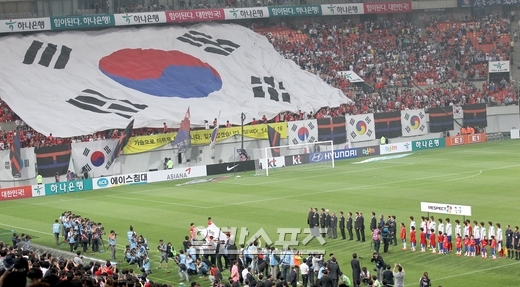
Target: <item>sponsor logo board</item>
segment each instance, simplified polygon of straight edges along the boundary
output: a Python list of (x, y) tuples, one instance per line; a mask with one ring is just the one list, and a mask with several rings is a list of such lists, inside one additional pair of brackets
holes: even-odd
[(404, 152), (411, 152), (412, 150), (412, 146), (411, 142), (401, 142), (399, 143), (395, 143), (383, 145), (380, 146), (380, 154), (382, 155), (399, 153)]
[(118, 186), (124, 185), (135, 184), (142, 184), (148, 182), (148, 172), (143, 172), (141, 173), (135, 173), (120, 175), (110, 176), (98, 178), (93, 179), (93, 189), (100, 189)]
[(177, 168), (169, 170), (165, 170), (150, 172), (148, 174), (148, 183), (168, 181), (175, 180), (185, 179), (206, 176), (206, 166), (195, 166), (193, 167)]

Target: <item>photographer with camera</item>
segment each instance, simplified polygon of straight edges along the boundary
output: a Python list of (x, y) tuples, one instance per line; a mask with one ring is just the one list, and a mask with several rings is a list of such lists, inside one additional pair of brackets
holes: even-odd
[(168, 254), (167, 250), (167, 246), (162, 239), (161, 239), (157, 248), (161, 255), (160, 265), (159, 266), (157, 269), (161, 269), (162, 267), (163, 262), (167, 263), (166, 264), (166, 273), (170, 273), (169, 269)]
[(109, 247), (111, 251), (111, 260), (116, 260), (116, 243), (117, 233), (113, 230), (110, 231), (108, 242), (109, 246)]
[(382, 280), (382, 274), (386, 265), (385, 264), (382, 256), (378, 255), (380, 254), (376, 252), (374, 252), (372, 258), (371, 257), (371, 262), (375, 262), (376, 268), (373, 270), (377, 272), (377, 278), (380, 280)]

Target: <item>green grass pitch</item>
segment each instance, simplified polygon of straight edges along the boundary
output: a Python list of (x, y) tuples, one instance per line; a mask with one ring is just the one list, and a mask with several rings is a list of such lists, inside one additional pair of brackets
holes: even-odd
[[(518, 194), (518, 172), (520, 168), (520, 141), (504, 141), (418, 152), (404, 158), (361, 164), (352, 164), (363, 159), (336, 161), (336, 168), (318, 167), (290, 167), (271, 170), (270, 176), (251, 176), (252, 172), (241, 174), (240, 178), (231, 177), (215, 182), (192, 185), (177, 186), (181, 181), (129, 186), (81, 193), (0, 202), (0, 239), (10, 241), (10, 230), (33, 235), (35, 243), (53, 247), (52, 222), (66, 209), (101, 222), (107, 230), (113, 229), (120, 233), (118, 240), (118, 258), (122, 259), (128, 226), (133, 225), (138, 234), (142, 234), (149, 240), (154, 282), (178, 284), (176, 266), (169, 275), (164, 270), (157, 270), (159, 255), (155, 248), (159, 240), (171, 241), (176, 249), (182, 248), (181, 242), (188, 231), (190, 222), (204, 226), (209, 215), (219, 227), (247, 227), (251, 235), (262, 227), (274, 242), (278, 239), (277, 228), (305, 228), (308, 207), (324, 207), (336, 212), (363, 211), (368, 232), (366, 243), (328, 239), (324, 246), (320, 246), (315, 238), (308, 246), (298, 246), (297, 249), (324, 249), (327, 253), (334, 253), (339, 258), (340, 268), (351, 277), (350, 259), (353, 251), (362, 256), (361, 265), (373, 270), (374, 266), (369, 260), (371, 254), (369, 226), (370, 212), (396, 215), (398, 224), (404, 222), (408, 227), (410, 214), (417, 218), (425, 214), (420, 212), (420, 201), (471, 205), (473, 214), (471, 220), (500, 222), (505, 230), (506, 225), (520, 225), (516, 212), (520, 201)], [(514, 286), (520, 261), (457, 257), (452, 253), (447, 255), (402, 251), (400, 246), (390, 248), (390, 254), (384, 254), (385, 263), (401, 263), (406, 269), (405, 286), (418, 286), (418, 280), (424, 271), (429, 271), (433, 286)], [(107, 260), (110, 254), (106, 252), (94, 255)], [(463, 217), (451, 216), (452, 222)], [(302, 240), (307, 235), (300, 235), (297, 239)], [(446, 215), (432, 214), (437, 218)], [(66, 250), (67, 246), (63, 245), (59, 249)]]

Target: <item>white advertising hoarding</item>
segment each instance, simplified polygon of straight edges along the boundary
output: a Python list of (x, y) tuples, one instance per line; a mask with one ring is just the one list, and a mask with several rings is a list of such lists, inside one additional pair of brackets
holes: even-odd
[(421, 203), (421, 211), (423, 212), (427, 212), (447, 214), (466, 216), (470, 216), (472, 215), (471, 210), (471, 206), (467, 206), (451, 204), (438, 203), (422, 202)]
[(169, 170), (162, 170), (148, 173), (148, 183), (169, 181), (174, 180), (193, 178), (198, 177), (202, 177), (207, 175), (206, 166), (195, 166), (193, 167), (177, 168)]
[(412, 146), (411, 142), (401, 142), (399, 143), (395, 143), (383, 145), (381, 145), (380, 150), (380, 154), (382, 155), (399, 153), (406, 152), (411, 152), (412, 150)]
[(97, 178), (92, 179), (93, 181), (93, 189), (100, 189), (114, 187), (123, 185), (136, 184), (143, 184), (148, 182), (148, 172), (142, 172), (140, 173), (134, 173), (121, 175), (117, 175)]

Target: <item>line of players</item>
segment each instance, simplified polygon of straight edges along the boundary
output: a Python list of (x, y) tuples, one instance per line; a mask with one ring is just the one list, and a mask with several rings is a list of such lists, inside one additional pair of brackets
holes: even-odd
[[(421, 217), (419, 232), (419, 241), (421, 252), (425, 252), (428, 247), (432, 253), (446, 254), (453, 250), (452, 241), (452, 233), (455, 237), (456, 256), (469, 256), (473, 257), (480, 255), (483, 259), (488, 257), (488, 248), (490, 248), (491, 257), (494, 259), (505, 256), (510, 259), (520, 260), (520, 232), (517, 225), (513, 231), (509, 225), (506, 226), (505, 235), (505, 249), (503, 245), (504, 235), (500, 223), (494, 224), (490, 221), (486, 223), (473, 220), (473, 226), (471, 220), (466, 220), (461, 223), (458, 219), (455, 222), (455, 232), (453, 233), (451, 221), (449, 218), (435, 220), (434, 216), (428, 217)], [(372, 232), (374, 242), (380, 237), (383, 241), (390, 240), (396, 237), (389, 228), (388, 220), (385, 224), (383, 220), (383, 215), (381, 215), (381, 219), (377, 229)], [(412, 215), (410, 219), (409, 235), (411, 247), (411, 251), (416, 251), (416, 223)], [(407, 232), (405, 224), (401, 223), (399, 236), (403, 244), (403, 250), (407, 250)], [(388, 216), (389, 220), (393, 217)]]

